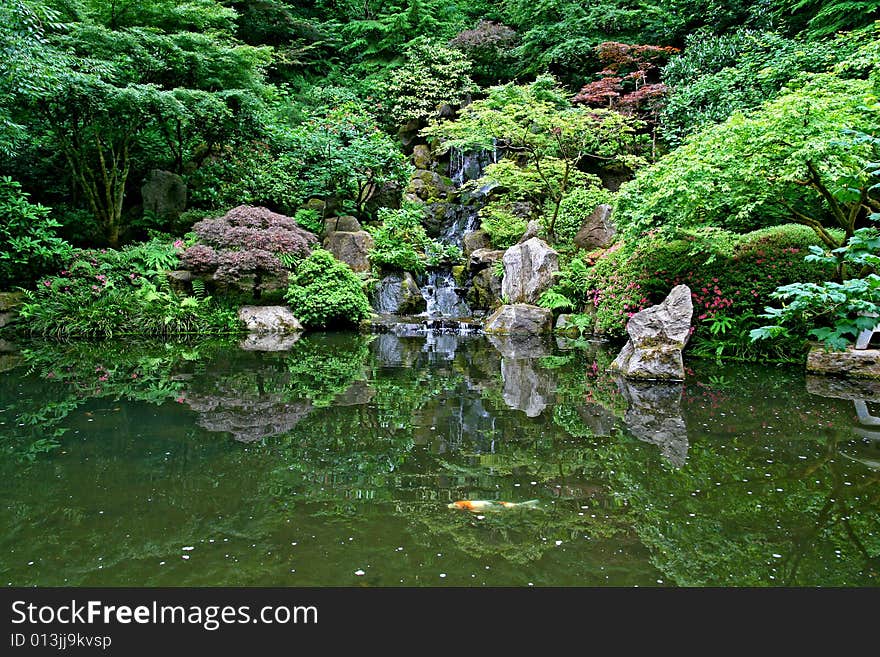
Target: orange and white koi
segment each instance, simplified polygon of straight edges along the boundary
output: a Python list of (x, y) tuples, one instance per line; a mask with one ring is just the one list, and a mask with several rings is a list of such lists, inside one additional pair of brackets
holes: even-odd
[(457, 509), (475, 512), (495, 511), (503, 509), (528, 508), (536, 508), (539, 504), (539, 500), (534, 499), (519, 503), (502, 501), (482, 500), (461, 500), (453, 502), (447, 505), (449, 509)]

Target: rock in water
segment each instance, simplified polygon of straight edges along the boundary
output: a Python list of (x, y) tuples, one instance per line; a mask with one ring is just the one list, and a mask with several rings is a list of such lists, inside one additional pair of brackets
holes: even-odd
[(554, 275), (559, 269), (557, 252), (536, 236), (524, 242), (510, 247), (503, 255), (504, 273), (502, 284), (502, 294), (511, 304), (535, 304), (543, 293), (554, 283)]
[(485, 320), (484, 331), (488, 334), (535, 334), (550, 333), (552, 329), (552, 312), (548, 309), (526, 304), (503, 305)]
[(611, 244), (616, 233), (616, 227), (611, 221), (612, 206), (603, 204), (596, 207), (592, 214), (584, 220), (579, 231), (573, 240), (578, 247), (587, 250), (606, 247)]
[(374, 244), (372, 236), (366, 231), (353, 232), (335, 231), (330, 233), (325, 237), (323, 246), (334, 255), (336, 259), (347, 264), (355, 272), (369, 271), (370, 267), (368, 255)]
[(244, 306), (239, 309), (238, 317), (244, 324), (249, 333), (265, 334), (270, 333), (285, 334), (298, 332), (303, 330), (302, 324), (286, 306)]
[(619, 372), (627, 378), (642, 379), (684, 380), (682, 351), (689, 337), (693, 309), (690, 289), (685, 285), (678, 285), (672, 289), (668, 296), (661, 304), (647, 308), (633, 315), (626, 326), (629, 340), (611, 365), (611, 370)]
[(152, 213), (163, 220), (175, 220), (182, 214), (186, 207), (187, 197), (187, 189), (182, 177), (174, 173), (153, 169), (148, 174), (141, 187), (141, 191), (144, 210)]

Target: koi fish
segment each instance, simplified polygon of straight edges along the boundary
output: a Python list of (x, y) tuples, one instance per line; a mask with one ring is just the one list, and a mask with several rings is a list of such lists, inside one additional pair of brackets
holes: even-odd
[(446, 506), (451, 509), (467, 510), (473, 512), (480, 512), (504, 509), (525, 508), (536, 508), (539, 504), (539, 500), (534, 499), (519, 503), (502, 501), (480, 500), (461, 500), (453, 502)]

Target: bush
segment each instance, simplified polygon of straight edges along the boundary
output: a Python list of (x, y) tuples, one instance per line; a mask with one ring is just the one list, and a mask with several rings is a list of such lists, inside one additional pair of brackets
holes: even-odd
[(398, 209), (383, 208), (378, 212), (383, 225), (373, 231), (374, 247), (369, 256), (372, 266), (417, 273), (424, 272), (426, 264), (434, 266), (444, 262), (461, 260), (461, 250), (453, 245), (445, 245), (430, 239), (421, 223), (422, 215), (422, 206), (415, 204), (408, 204)]
[(70, 253), (70, 246), (55, 234), (59, 225), (49, 214), (49, 208), (29, 202), (28, 195), (22, 192), (20, 184), (8, 177), (0, 177), (0, 253), (0, 290), (16, 285), (29, 285), (54, 267)]
[(166, 278), (167, 270), (177, 266), (182, 241), (171, 243), (155, 239), (147, 243), (125, 247), (120, 250), (74, 250), (58, 274), (39, 281), (35, 290), (26, 293), (26, 302), (21, 309), (20, 316), (29, 333), (62, 337), (71, 336), (108, 337), (121, 334), (164, 335), (195, 332), (202, 333), (228, 332), (237, 328), (236, 312), (219, 305), (209, 297), (191, 297), (179, 294), (171, 289)]
[(241, 206), (231, 209), (224, 217), (199, 221), (192, 228), (200, 243), (190, 247), (183, 253), (182, 262), (193, 272), (212, 273), (215, 280), (236, 284), (253, 276), (253, 294), (255, 298), (261, 297), (263, 277), (282, 274), (299, 260), (310, 253), (310, 247), (318, 241), (315, 235), (300, 228), (294, 219), (260, 208)]
[(527, 219), (512, 213), (512, 205), (499, 202), (494, 202), (481, 209), (480, 213), (482, 229), (486, 230), (495, 249), (506, 249), (514, 245), (523, 235), (527, 228)]
[[(612, 199), (609, 191), (603, 188), (597, 179), (596, 184), (589, 186), (577, 187), (564, 196), (560, 204), (555, 230), (557, 241), (560, 245), (571, 243), (579, 231), (584, 219), (592, 213), (598, 205), (608, 203)], [(545, 212), (545, 217), (552, 213), (552, 208), (547, 208)]]
[(293, 313), (308, 328), (321, 328), (342, 325), (354, 325), (369, 316), (371, 309), (361, 281), (353, 271), (344, 263), (337, 261), (330, 252), (321, 249), (317, 249), (299, 265), (295, 274), (291, 277), (286, 297)]
[(599, 332), (616, 337), (624, 336), (626, 321), (637, 311), (661, 301), (676, 284), (687, 284), (691, 289), (694, 308), (695, 339), (717, 343), (720, 335), (711, 335), (711, 329), (721, 332), (718, 323), (738, 323), (740, 345), (748, 345), (748, 331), (757, 325), (757, 316), (768, 302), (777, 286), (800, 281), (824, 281), (834, 276), (834, 268), (824, 264), (803, 261), (809, 247), (820, 242), (810, 228), (796, 225), (783, 225), (740, 235), (717, 229), (685, 231), (644, 239), (634, 247), (619, 243), (604, 253), (578, 280), (587, 293), (582, 293), (595, 308)]

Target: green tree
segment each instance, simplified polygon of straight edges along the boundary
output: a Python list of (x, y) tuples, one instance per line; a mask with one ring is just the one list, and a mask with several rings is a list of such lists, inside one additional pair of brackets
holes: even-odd
[(750, 114), (736, 113), (722, 124), (710, 126), (688, 138), (684, 145), (638, 175), (620, 191), (616, 211), (627, 235), (634, 237), (654, 228), (712, 225), (741, 231), (785, 221), (799, 222), (814, 229), (825, 244), (834, 249), (843, 243), (828, 228), (842, 228), (844, 242), (879, 203), (868, 166), (876, 157), (875, 147), (851, 131), (875, 135), (880, 129), (880, 113), (864, 106), (873, 89), (870, 82), (863, 80), (844, 80), (830, 73), (813, 76), (805, 85), (777, 97)]
[(440, 149), (444, 151), (455, 148), (465, 151), (498, 148), (524, 161), (537, 175), (550, 206), (547, 230), (554, 236), (561, 203), (571, 189), (579, 167), (588, 163), (597, 166), (619, 165), (635, 167), (642, 162), (637, 155), (639, 140), (636, 130), (641, 125), (639, 121), (610, 110), (573, 107), (553, 78), (543, 76), (530, 85), (509, 85), (491, 88), (487, 98), (476, 101), (465, 107), (457, 120), (436, 122), (424, 130), (423, 135), (440, 139)]

